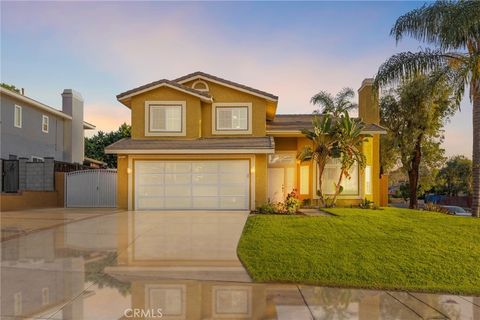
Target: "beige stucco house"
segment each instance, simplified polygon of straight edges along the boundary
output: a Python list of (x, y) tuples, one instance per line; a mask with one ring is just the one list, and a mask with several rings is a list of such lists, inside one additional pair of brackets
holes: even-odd
[[(310, 142), (302, 136), (301, 129), (311, 127), (312, 114), (277, 114), (278, 96), (244, 85), (201, 72), (196, 72), (173, 80), (160, 80), (122, 93), (117, 96), (118, 101), (131, 109), (132, 136), (108, 146), (106, 152), (118, 156), (118, 207), (131, 210), (251, 210), (268, 201), (281, 201), (292, 189), (297, 189), (301, 199), (316, 200), (316, 166), (311, 163), (300, 163), (296, 158), (297, 152)], [(351, 179), (344, 182), (344, 191), (340, 197), (340, 204), (354, 204), (367, 197), (377, 204), (381, 203), (379, 156), (379, 135), (385, 131), (379, 125), (379, 115), (378, 104), (374, 98), (371, 79), (365, 79), (359, 90), (359, 115), (366, 124), (364, 133), (368, 136), (363, 148), (367, 161), (366, 169), (352, 168)], [(339, 165), (333, 162), (328, 164), (324, 176), (326, 192), (333, 192), (333, 179), (338, 176)]]

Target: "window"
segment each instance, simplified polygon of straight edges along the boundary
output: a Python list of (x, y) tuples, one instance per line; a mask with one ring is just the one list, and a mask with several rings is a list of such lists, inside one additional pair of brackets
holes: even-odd
[(196, 80), (192, 85), (192, 88), (196, 90), (204, 92), (208, 92), (209, 90), (208, 84), (204, 81), (200, 80)]
[(31, 156), (31, 162), (38, 162), (36, 163), (40, 162), (44, 162), (44, 159), (41, 157), (35, 156)]
[(172, 136), (185, 135), (186, 116), (185, 111), (185, 102), (175, 102), (149, 102), (146, 104), (145, 117), (146, 115), (145, 124), (145, 134), (147, 135)]
[(22, 126), (22, 107), (17, 105), (15, 105), (14, 114), (14, 126), (18, 128), (21, 128)]
[(48, 133), (49, 129), (49, 117), (44, 115), (42, 117), (42, 132), (47, 133)]
[[(322, 185), (324, 194), (330, 195), (335, 193), (335, 185), (338, 181), (340, 175), (340, 171), (341, 165), (339, 159), (332, 159), (327, 162), (322, 178)], [(345, 195), (359, 195), (358, 180), (358, 165), (354, 164), (349, 172), (350, 178), (343, 177), (341, 184), (344, 188), (340, 196)]]
[(369, 165), (368, 164), (365, 168), (365, 194), (371, 195), (372, 193), (372, 167)]
[(214, 103), (212, 109), (212, 134), (252, 134), (252, 103)]
[(304, 194), (302, 195), (308, 194), (310, 193), (309, 186), (309, 179), (310, 175), (309, 170), (309, 166), (307, 165), (303, 165), (301, 166), (300, 167), (300, 194)]
[(216, 127), (217, 131), (222, 130), (241, 130), (243, 131), (248, 130), (248, 107), (216, 107)]

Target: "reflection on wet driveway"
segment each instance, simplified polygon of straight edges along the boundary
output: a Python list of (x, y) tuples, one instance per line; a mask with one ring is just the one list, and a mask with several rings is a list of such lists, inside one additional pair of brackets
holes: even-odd
[[(480, 298), (460, 296), (331, 288), (289, 284), (271, 284), (253, 283), (237, 258), (236, 249), (244, 224), (248, 216), (247, 212), (104, 212), (84, 218), (80, 209), (55, 211), (42, 210), (32, 215), (2, 215), (1, 319), (35, 318), (40, 319), (283, 319), (456, 319), (480, 320)], [(13, 232), (11, 218), (15, 217)]]

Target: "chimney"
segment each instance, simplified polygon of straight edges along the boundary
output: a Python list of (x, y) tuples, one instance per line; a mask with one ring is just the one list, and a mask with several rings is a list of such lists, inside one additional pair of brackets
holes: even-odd
[(64, 161), (74, 163), (78, 163), (82, 164), (84, 160), (84, 130), (83, 126), (84, 120), (84, 115), (83, 111), (84, 107), (84, 102), (80, 93), (70, 89), (64, 89), (62, 96), (62, 111), (66, 114), (72, 117), (71, 121), (65, 121), (64, 130)]
[(24, 95), (25, 91), (24, 92), (24, 88), (21, 88), (21, 95)]
[(358, 91), (359, 101), (358, 109), (359, 107), (359, 117), (366, 123), (379, 124), (380, 120), (379, 110), (378, 95), (378, 90), (375, 91), (373, 85), (375, 79), (369, 78), (363, 80), (362, 85)]

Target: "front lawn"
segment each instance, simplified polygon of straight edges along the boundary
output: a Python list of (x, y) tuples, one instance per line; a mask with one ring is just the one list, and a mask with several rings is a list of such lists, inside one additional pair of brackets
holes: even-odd
[(344, 208), (336, 208), (327, 210), (337, 216), (327, 217), (286, 216), (282, 215), (257, 215), (249, 217), (238, 246), (238, 255), (252, 277), (256, 281), (292, 282), (330, 286), (406, 290), (480, 295), (480, 219), (450, 216), (436, 213), (394, 208), (385, 208), (385, 210), (368, 210)]

